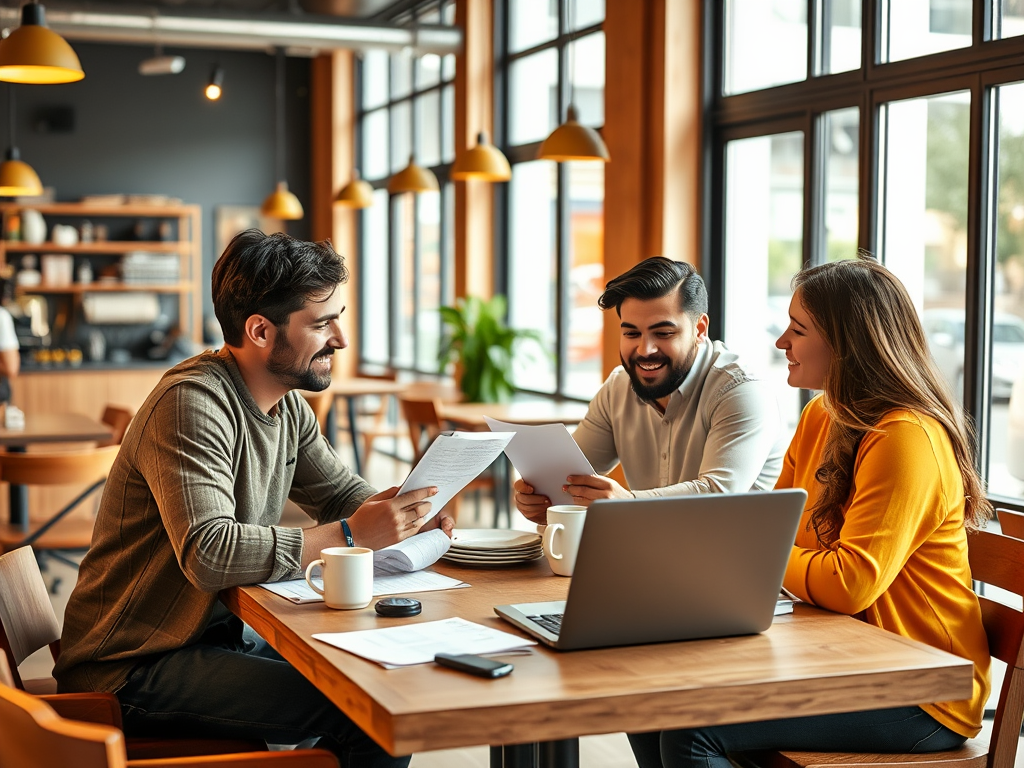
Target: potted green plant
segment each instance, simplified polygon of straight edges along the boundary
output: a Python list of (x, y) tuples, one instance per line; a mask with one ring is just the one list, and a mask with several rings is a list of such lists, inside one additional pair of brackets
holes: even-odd
[(457, 300), (455, 306), (440, 307), (440, 312), (446, 329), (439, 353), (440, 371), (444, 372), (451, 363), (455, 363), (459, 387), (469, 402), (504, 402), (509, 400), (515, 389), (511, 381), (514, 355), (531, 351), (521, 349), (523, 341), (533, 341), (539, 346), (542, 336), (536, 331), (509, 328), (504, 321), (507, 305), (506, 297), (499, 295), (487, 300), (472, 296)]

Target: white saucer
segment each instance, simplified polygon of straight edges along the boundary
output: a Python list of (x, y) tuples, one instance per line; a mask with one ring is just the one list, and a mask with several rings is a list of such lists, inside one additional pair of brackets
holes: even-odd
[(540, 534), (506, 529), (455, 529), (452, 536), (453, 547), (463, 550), (488, 550), (492, 551), (513, 549), (531, 545), (539, 544), (541, 540)]

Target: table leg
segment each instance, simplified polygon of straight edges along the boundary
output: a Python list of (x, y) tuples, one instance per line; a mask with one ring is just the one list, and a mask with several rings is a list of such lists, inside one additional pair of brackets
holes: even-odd
[(363, 458), (361, 452), (361, 447), (359, 439), (356, 419), (357, 411), (355, 397), (350, 396), (346, 398), (349, 423), (349, 428), (350, 436), (354, 458), (354, 468), (357, 475), (362, 476), (363, 466)]
[(325, 430), (329, 443), (333, 448), (337, 449), (337, 417), (333, 400), (328, 410), (325, 422)]
[(514, 745), (494, 746), (490, 747), (490, 768), (537, 768), (537, 756), (538, 752), (536, 743)]
[[(28, 504), (28, 490), (25, 486), (16, 484), (9, 484), (9, 520), (12, 525), (19, 526), (27, 532), (29, 519)], [(9, 446), (7, 450), (13, 453), (26, 453), (26, 446)]]
[(543, 742), (539, 742), (539, 768), (579, 768), (579, 742), (577, 738)]

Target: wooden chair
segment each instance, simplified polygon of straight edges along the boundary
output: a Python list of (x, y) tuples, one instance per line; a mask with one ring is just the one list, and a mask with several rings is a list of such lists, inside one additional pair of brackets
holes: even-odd
[(998, 521), (1003, 534), (1009, 536), (1020, 539), (1024, 539), (1024, 513), (1018, 512), (1012, 510), (1000, 508), (996, 510)]
[[(991, 655), (1006, 663), (1007, 668), (1000, 691), (990, 743), (986, 745), (978, 739), (969, 740), (961, 749), (949, 752), (910, 754), (879, 754), (784, 752), (760, 753), (749, 756), (759, 765), (774, 768), (877, 768), (881, 766), (926, 766), (930, 768), (1013, 768), (1024, 714), (1024, 612), (1004, 605), (984, 596), (979, 597)], [(1024, 596), (1024, 540), (980, 530), (968, 536), (969, 555), (973, 580)]]
[[(363, 441), (363, 467), (364, 473), (371, 459), (375, 440), (382, 437), (405, 438), (409, 432), (399, 424), (391, 425), (388, 420), (390, 406), (394, 401), (390, 395), (380, 395), (376, 408), (358, 413), (358, 416), (366, 416), (365, 423), (358, 424), (357, 429)], [(398, 375), (396, 371), (390, 369), (382, 373), (377, 374), (367, 373), (359, 373), (360, 378), (374, 379), (393, 382), (397, 381)]]
[(318, 393), (304, 392), (301, 394), (313, 411), (316, 417), (321, 433), (327, 436), (327, 419), (333, 404), (334, 396), (328, 391)]
[(124, 736), (120, 729), (111, 725), (100, 725), (61, 717), (50, 704), (20, 690), (0, 684), (0, 765), (9, 765), (21, 768), (49, 768), (53, 766), (75, 766), (79, 768), (175, 768), (213, 768), (218, 765), (227, 768), (338, 768), (338, 761), (332, 754), (323, 750), (304, 750), (226, 754), (206, 758), (195, 756), (143, 760), (129, 759)]
[[(441, 401), (433, 399), (412, 399), (403, 394), (398, 397), (402, 414), (407, 423), (414, 454), (413, 464), (417, 464), (430, 443), (445, 427), (438, 414)], [(445, 507), (457, 524), (462, 494), (469, 491), (487, 490), (493, 494), (496, 487), (494, 478), (490, 474), (478, 476)]]

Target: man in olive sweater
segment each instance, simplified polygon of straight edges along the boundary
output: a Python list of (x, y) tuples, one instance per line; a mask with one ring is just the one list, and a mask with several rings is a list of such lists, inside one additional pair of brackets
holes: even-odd
[[(288, 744), (319, 736), (319, 746), (335, 751), (344, 766), (406, 766), (410, 759), (390, 757), (298, 672), (226, 610), (217, 598), (220, 589), (298, 577), (324, 547), (352, 544), (379, 549), (437, 524), (451, 533), (452, 519), (438, 515), (425, 523), (434, 487), (397, 495), (397, 487), (379, 493), (344, 466), (319, 431), (314, 415), (296, 389), (322, 391), (330, 385), (332, 353), (348, 345), (340, 326), (347, 269), (328, 243), (310, 243), (249, 229), (234, 238), (213, 269), (213, 301), (226, 341), (220, 352), (206, 352), (169, 370), (135, 416), (104, 489), (92, 543), (66, 610), (61, 655), (54, 673), (62, 691), (111, 691), (119, 695), (128, 734), (256, 738)], [(297, 504), (319, 524), (306, 530), (279, 526), (286, 498)]]

